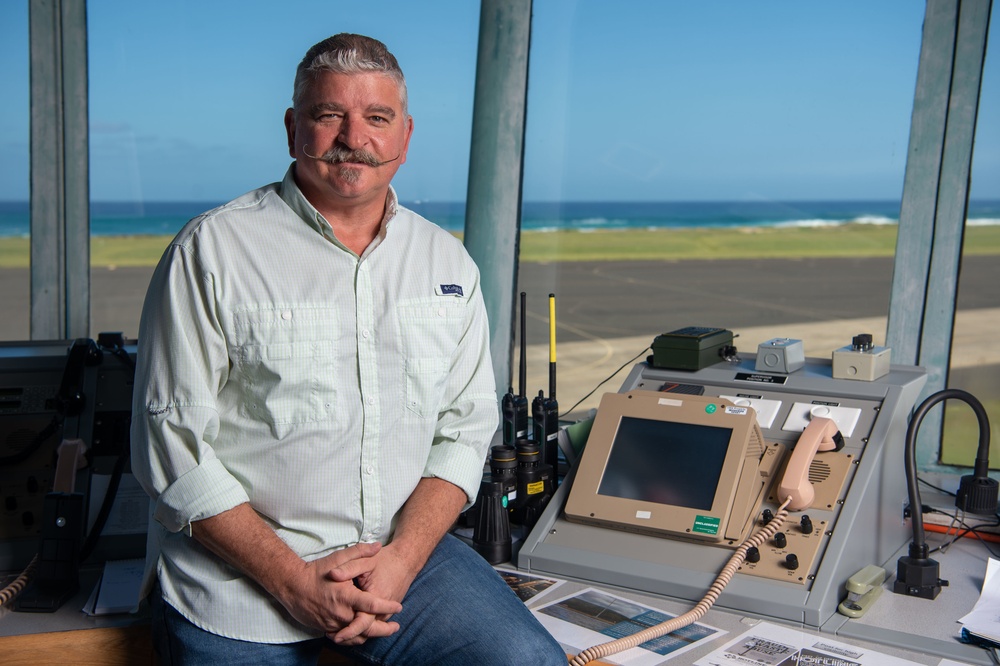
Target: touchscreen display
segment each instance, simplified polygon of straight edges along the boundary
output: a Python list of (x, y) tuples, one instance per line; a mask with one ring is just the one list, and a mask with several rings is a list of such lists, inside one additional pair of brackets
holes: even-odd
[(732, 433), (732, 429), (623, 416), (620, 421), (597, 493), (602, 495), (702, 510), (711, 510)]

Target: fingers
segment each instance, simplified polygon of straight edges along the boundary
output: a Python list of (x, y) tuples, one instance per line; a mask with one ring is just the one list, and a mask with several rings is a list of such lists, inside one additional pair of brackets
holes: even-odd
[(331, 569), (327, 573), (328, 579), (338, 582), (347, 582), (371, 573), (374, 567), (374, 561), (369, 558), (352, 560)]
[(326, 579), (338, 582), (350, 581), (358, 577), (371, 572), (375, 565), (374, 557), (381, 549), (381, 544), (377, 542), (361, 542), (334, 552), (316, 561), (316, 565), (325, 565), (329, 568), (325, 574)]
[(402, 609), (402, 605), (398, 602), (377, 596), (374, 594), (357, 589), (357, 593), (354, 599), (351, 600), (351, 605), (357, 613), (363, 613), (375, 616), (387, 616), (399, 613)]
[(388, 636), (398, 631), (399, 627), (398, 623), (379, 620), (369, 613), (358, 612), (351, 623), (334, 634), (328, 634), (329, 638), (339, 645), (359, 645), (363, 643), (369, 638)]
[(322, 559), (328, 560), (331, 567), (337, 567), (354, 560), (371, 557), (378, 553), (382, 546), (379, 542), (360, 542), (350, 546), (336, 551)]
[(327, 635), (335, 644), (342, 645), (358, 645), (364, 642), (368, 638), (363, 633), (374, 623), (374, 617), (366, 613), (356, 613), (355, 618), (346, 626), (331, 635)]
[(399, 629), (399, 624), (395, 622), (388, 622), (387, 618), (402, 610), (402, 606), (397, 602), (381, 598), (367, 592), (357, 590), (357, 596), (350, 602), (355, 611), (355, 615), (352, 621), (333, 634), (327, 634), (335, 643), (346, 645), (359, 645), (369, 638), (391, 635)]
[(322, 625), (328, 637), (341, 645), (358, 645), (375, 636), (388, 636), (399, 629), (398, 623), (387, 622), (388, 618), (402, 611), (402, 605), (388, 596), (363, 590), (357, 583), (372, 573), (379, 558), (375, 557), (383, 546), (377, 542), (357, 544), (332, 553), (311, 563), (312, 568), (320, 577), (315, 580), (331, 595), (322, 605), (326, 607), (325, 619)]

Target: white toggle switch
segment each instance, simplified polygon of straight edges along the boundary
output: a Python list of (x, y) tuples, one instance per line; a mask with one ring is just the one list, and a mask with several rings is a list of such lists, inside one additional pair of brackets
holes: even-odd
[(818, 405), (810, 409), (810, 416), (815, 417), (824, 417), (829, 418), (831, 413), (829, 406), (823, 405)]

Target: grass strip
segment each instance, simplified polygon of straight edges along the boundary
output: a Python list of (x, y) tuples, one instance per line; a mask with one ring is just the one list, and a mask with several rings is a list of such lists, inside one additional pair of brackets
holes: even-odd
[[(715, 259), (795, 258), (812, 257), (881, 257), (894, 255), (897, 231), (896, 225), (849, 225), (809, 228), (754, 228), (708, 229), (702, 228), (535, 232), (523, 232), (520, 250), (521, 261), (530, 262)], [(96, 266), (154, 266), (170, 240), (170, 236), (94, 236), (91, 240), (91, 265)], [(970, 227), (966, 231), (964, 250), (966, 255), (1000, 255), (1000, 225)], [(0, 238), (0, 268), (25, 268), (29, 266), (30, 247), (28, 238)]]

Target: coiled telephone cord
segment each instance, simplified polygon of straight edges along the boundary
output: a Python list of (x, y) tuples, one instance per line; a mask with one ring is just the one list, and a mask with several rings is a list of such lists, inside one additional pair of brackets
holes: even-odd
[(30, 581), (33, 575), (38, 562), (38, 555), (36, 554), (22, 573), (12, 582), (0, 591), (0, 608), (17, 597)]
[(787, 507), (793, 498), (789, 497), (784, 501), (771, 521), (741, 544), (718, 575), (706, 594), (695, 607), (683, 614), (632, 635), (594, 646), (580, 653), (568, 663), (572, 666), (584, 666), (590, 662), (634, 647), (692, 624), (702, 617), (716, 601), (744, 561), (748, 550), (752, 547), (758, 547), (777, 533), (788, 514)]

